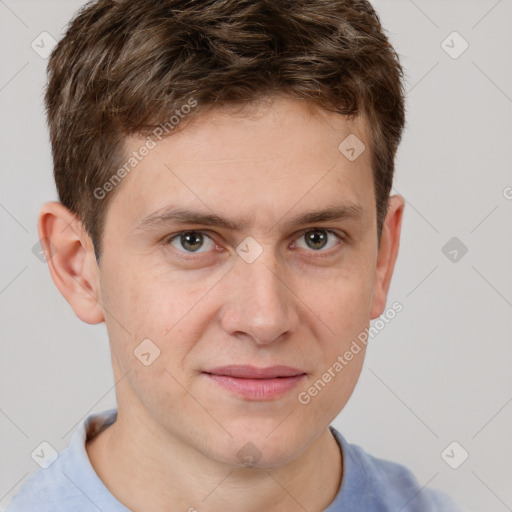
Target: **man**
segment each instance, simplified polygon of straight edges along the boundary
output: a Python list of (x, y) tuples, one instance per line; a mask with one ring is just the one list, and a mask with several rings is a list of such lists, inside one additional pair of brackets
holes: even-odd
[(459, 509), (443, 492), (421, 488), (411, 472), (399, 464), (377, 459), (349, 443), (330, 424), (348, 401), (362, 369), (366, 347), (364, 333), (371, 320), (383, 315), (398, 250), (404, 202), (400, 196), (390, 197), (395, 155), (405, 121), (401, 66), (370, 4), (362, 0), (151, 0), (138, 2), (102, 0), (88, 4), (74, 19), (50, 58), (46, 99), (59, 201), (46, 203), (40, 211), (39, 230), (53, 281), (81, 320), (93, 324), (105, 322), (110, 342), (118, 408), (86, 418), (60, 457), (28, 481), (12, 501), (9, 511), (275, 511), (450, 511)]

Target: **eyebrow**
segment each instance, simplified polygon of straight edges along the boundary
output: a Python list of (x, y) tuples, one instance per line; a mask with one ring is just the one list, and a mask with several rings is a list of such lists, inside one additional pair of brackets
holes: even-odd
[[(242, 231), (248, 227), (248, 223), (229, 219), (220, 216), (216, 214), (171, 207), (165, 207), (143, 218), (134, 230), (148, 230), (166, 225), (193, 224), (222, 228), (232, 231)], [(330, 221), (345, 220), (360, 220), (363, 216), (363, 208), (356, 204), (351, 203), (347, 204), (337, 205), (320, 210), (306, 212), (301, 214), (286, 222), (286, 225), (293, 226)]]

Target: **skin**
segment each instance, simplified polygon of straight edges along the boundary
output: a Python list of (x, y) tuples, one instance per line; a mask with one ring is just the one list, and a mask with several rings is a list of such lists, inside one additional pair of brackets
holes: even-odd
[[(321, 511), (331, 503), (339, 489), (343, 473), (341, 451), (327, 427), (349, 400), (360, 374), (364, 358), (364, 348), (305, 406), (296, 397), (320, 378), (369, 323), (383, 313), (398, 251), (404, 203), (402, 196), (391, 197), (379, 247), (377, 240), (376, 209), (369, 148), (352, 163), (337, 148), (349, 134), (355, 134), (370, 148), (364, 117), (351, 121), (296, 100), (276, 96), (258, 104), (242, 114), (224, 106), (202, 114), (156, 146), (121, 183), (107, 212), (100, 265), (96, 265), (92, 242), (78, 220), (61, 203), (49, 202), (42, 207), (39, 218), (39, 236), (49, 238), (57, 250), (47, 261), (54, 282), (80, 319), (91, 324), (105, 322), (110, 340), (118, 406), (118, 420), (86, 445), (93, 468), (118, 500), (135, 512), (168, 510), (227, 511)], [(226, 364), (248, 364), (259, 368), (280, 364), (299, 368), (308, 374), (295, 389), (271, 400), (247, 400), (209, 380), (201, 371)], [(248, 222), (240, 232), (204, 225), (165, 225), (137, 230), (142, 218), (170, 204)], [(288, 221), (302, 213), (348, 202), (361, 207), (362, 216), (293, 226)], [(160, 355), (147, 367), (134, 356), (134, 349), (147, 337), (160, 349)], [(171, 235), (194, 229), (206, 233), (198, 253), (178, 239), (166, 244)], [(264, 252), (249, 264), (235, 250), (248, 235), (255, 239)], [(254, 467), (243, 466), (236, 453), (249, 442), (262, 454)], [(308, 245), (305, 233), (311, 231), (328, 236), (325, 246)], [(126, 141), (127, 155), (141, 146), (141, 139), (131, 138)], [(326, 233), (326, 228), (337, 232), (343, 239)]]

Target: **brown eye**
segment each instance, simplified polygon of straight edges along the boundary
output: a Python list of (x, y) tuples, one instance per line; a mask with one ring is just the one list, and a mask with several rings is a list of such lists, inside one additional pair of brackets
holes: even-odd
[[(214, 244), (209, 236), (199, 231), (185, 231), (174, 236), (167, 242), (177, 249), (183, 252), (205, 252), (213, 248)], [(205, 241), (209, 241), (211, 245), (204, 250), (199, 250), (205, 246)]]
[[(337, 245), (342, 241), (342, 237), (333, 231), (332, 230), (315, 228), (302, 233), (295, 245), (300, 248), (310, 249), (316, 252), (326, 252)], [(303, 239), (305, 242), (305, 246), (300, 243)]]
[(313, 230), (315, 231), (310, 231), (305, 234), (305, 238), (307, 245), (311, 248), (316, 250), (321, 249), (325, 246), (328, 238), (326, 232), (318, 230)]

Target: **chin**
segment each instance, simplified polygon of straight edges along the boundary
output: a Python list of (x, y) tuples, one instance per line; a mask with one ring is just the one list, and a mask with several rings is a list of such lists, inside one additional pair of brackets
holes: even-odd
[[(290, 462), (299, 456), (303, 449), (307, 447), (311, 441), (305, 432), (298, 428), (295, 432), (285, 428), (277, 436), (277, 430), (272, 433), (272, 429), (264, 428), (257, 430), (252, 427), (249, 432), (239, 431), (230, 431), (234, 436), (225, 442), (221, 450), (217, 450), (215, 458), (225, 463), (239, 467), (256, 468), (269, 468), (282, 466)], [(223, 444), (214, 443), (217, 448)], [(274, 422), (274, 427), (280, 422)]]

